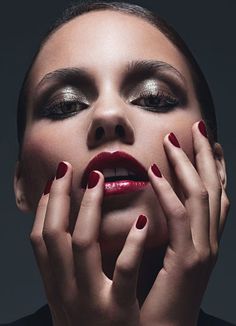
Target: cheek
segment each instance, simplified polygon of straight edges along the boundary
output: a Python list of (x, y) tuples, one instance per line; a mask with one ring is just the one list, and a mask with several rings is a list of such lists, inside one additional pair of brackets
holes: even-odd
[(39, 127), (30, 129), (30, 133), (26, 134), (25, 141), (23, 146), (22, 155), (23, 169), (25, 184), (26, 193), (32, 209), (34, 211), (40, 197), (49, 178), (54, 177), (59, 162), (63, 160), (69, 160), (68, 157), (67, 152), (73, 152), (70, 148), (71, 144), (66, 140), (70, 138), (65, 137), (63, 141), (61, 140), (61, 136), (58, 131), (59, 127), (57, 130), (51, 130), (49, 131)]
[(143, 153), (145, 157), (149, 158), (148, 166), (155, 162), (158, 165), (164, 176), (165, 176), (172, 186), (176, 186), (176, 177), (173, 168), (172, 164), (168, 158), (163, 145), (164, 138), (168, 133), (173, 132), (176, 136), (179, 142), (182, 149), (186, 154), (193, 165), (195, 166), (195, 159), (193, 145), (192, 127), (195, 122), (201, 119), (200, 113), (196, 110), (196, 113), (190, 112), (188, 113), (179, 111), (170, 115), (165, 115), (157, 117), (156, 122), (153, 118), (153, 120), (146, 121), (145, 126), (143, 123), (143, 131), (144, 129), (146, 134), (140, 135), (140, 141), (137, 143), (141, 144), (139, 149), (141, 153)]

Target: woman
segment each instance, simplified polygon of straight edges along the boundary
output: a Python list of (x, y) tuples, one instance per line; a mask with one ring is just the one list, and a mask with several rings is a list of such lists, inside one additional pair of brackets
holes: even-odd
[(18, 119), (20, 151), (15, 177), (15, 190), (17, 205), (23, 211), (35, 211), (35, 220), (31, 234), (31, 240), (44, 284), (49, 306), (44, 307), (33, 315), (19, 321), (15, 325), (135, 325), (230, 325), (202, 312), (200, 307), (207, 284), (217, 258), (218, 247), (229, 207), (229, 201), (226, 192), (226, 173), (222, 147), (217, 141), (216, 123), (213, 104), (207, 84), (197, 64), (182, 41), (166, 23), (141, 8), (132, 5), (96, 3), (88, 6), (76, 6), (69, 10), (44, 40), (28, 72), (19, 99)]

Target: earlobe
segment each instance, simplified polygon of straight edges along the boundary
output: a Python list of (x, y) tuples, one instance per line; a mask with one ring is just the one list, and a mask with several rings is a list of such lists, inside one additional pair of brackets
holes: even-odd
[(29, 212), (31, 211), (26, 196), (24, 184), (24, 179), (22, 173), (21, 163), (18, 161), (17, 160), (15, 168), (14, 183), (14, 188), (16, 204), (19, 209), (23, 212)]
[(226, 189), (227, 183), (227, 178), (226, 167), (225, 163), (223, 150), (222, 146), (218, 143), (215, 143), (213, 146), (213, 150), (216, 163), (216, 166), (221, 180), (222, 186), (223, 184), (224, 189)]

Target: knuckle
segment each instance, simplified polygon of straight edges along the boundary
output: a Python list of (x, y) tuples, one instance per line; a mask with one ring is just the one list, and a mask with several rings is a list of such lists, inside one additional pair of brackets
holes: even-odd
[(225, 206), (227, 210), (229, 209), (231, 204), (229, 199), (227, 195), (225, 195), (223, 199), (223, 205)]
[(85, 210), (92, 206), (94, 202), (95, 197), (94, 199), (93, 196), (86, 194), (83, 198), (80, 206), (80, 210)]
[(127, 278), (133, 278), (134, 276), (135, 270), (135, 266), (133, 266), (126, 260), (125, 262), (124, 259), (118, 259), (116, 265), (116, 270), (122, 277)]
[(72, 249), (75, 251), (84, 251), (90, 248), (92, 244), (92, 240), (87, 237), (83, 236), (72, 236)]
[(208, 266), (211, 261), (211, 252), (209, 248), (207, 250), (206, 248), (200, 252), (196, 252), (193, 254), (192, 254), (190, 258), (185, 260), (184, 267), (186, 272), (191, 272), (198, 271), (203, 268), (207, 266)]
[(179, 220), (181, 220), (185, 221), (187, 216), (186, 212), (184, 208), (180, 206), (177, 206), (173, 209), (175, 217)]
[(32, 231), (29, 236), (31, 244), (34, 247), (38, 247), (42, 245), (43, 241), (42, 235), (41, 233)]
[(209, 201), (209, 194), (207, 190), (205, 189), (207, 188), (201, 187), (196, 193), (196, 195), (200, 200), (205, 201)]
[(211, 252), (210, 248), (205, 248), (205, 249), (198, 253), (198, 259), (199, 265), (203, 265), (208, 264), (211, 259)]
[(55, 226), (54, 228), (50, 227), (51, 228), (44, 228), (42, 232), (42, 236), (45, 242), (49, 242), (54, 241), (59, 237), (59, 231)]

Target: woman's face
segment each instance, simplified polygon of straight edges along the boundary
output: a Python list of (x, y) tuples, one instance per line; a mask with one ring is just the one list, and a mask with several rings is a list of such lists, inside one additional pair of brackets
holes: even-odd
[[(170, 132), (174, 132), (191, 161), (194, 163), (191, 128), (193, 123), (201, 118), (200, 108), (197, 102), (189, 69), (183, 56), (163, 34), (150, 24), (139, 18), (125, 14), (111, 11), (99, 11), (82, 15), (66, 24), (52, 35), (46, 43), (37, 58), (32, 71), (30, 98), (25, 135), (22, 152), (22, 169), (21, 173), (30, 209), (35, 210), (48, 178), (54, 176), (59, 162), (63, 160), (71, 163), (73, 167), (72, 196), (71, 202), (72, 208), (70, 219), (75, 220), (84, 191), (80, 186), (82, 175), (89, 161), (101, 152), (123, 151), (133, 156), (147, 169), (155, 162), (181, 198), (181, 189), (176, 180), (170, 163), (167, 159), (163, 146), (163, 137)], [(111, 249), (120, 245), (138, 214), (146, 214), (150, 220), (149, 237), (146, 246), (160, 246), (166, 243), (168, 236), (165, 218), (150, 184), (142, 190), (125, 194), (105, 196), (102, 209), (101, 242)], [(116, 132), (118, 124), (122, 133)], [(70, 102), (82, 103), (76, 105)]]

